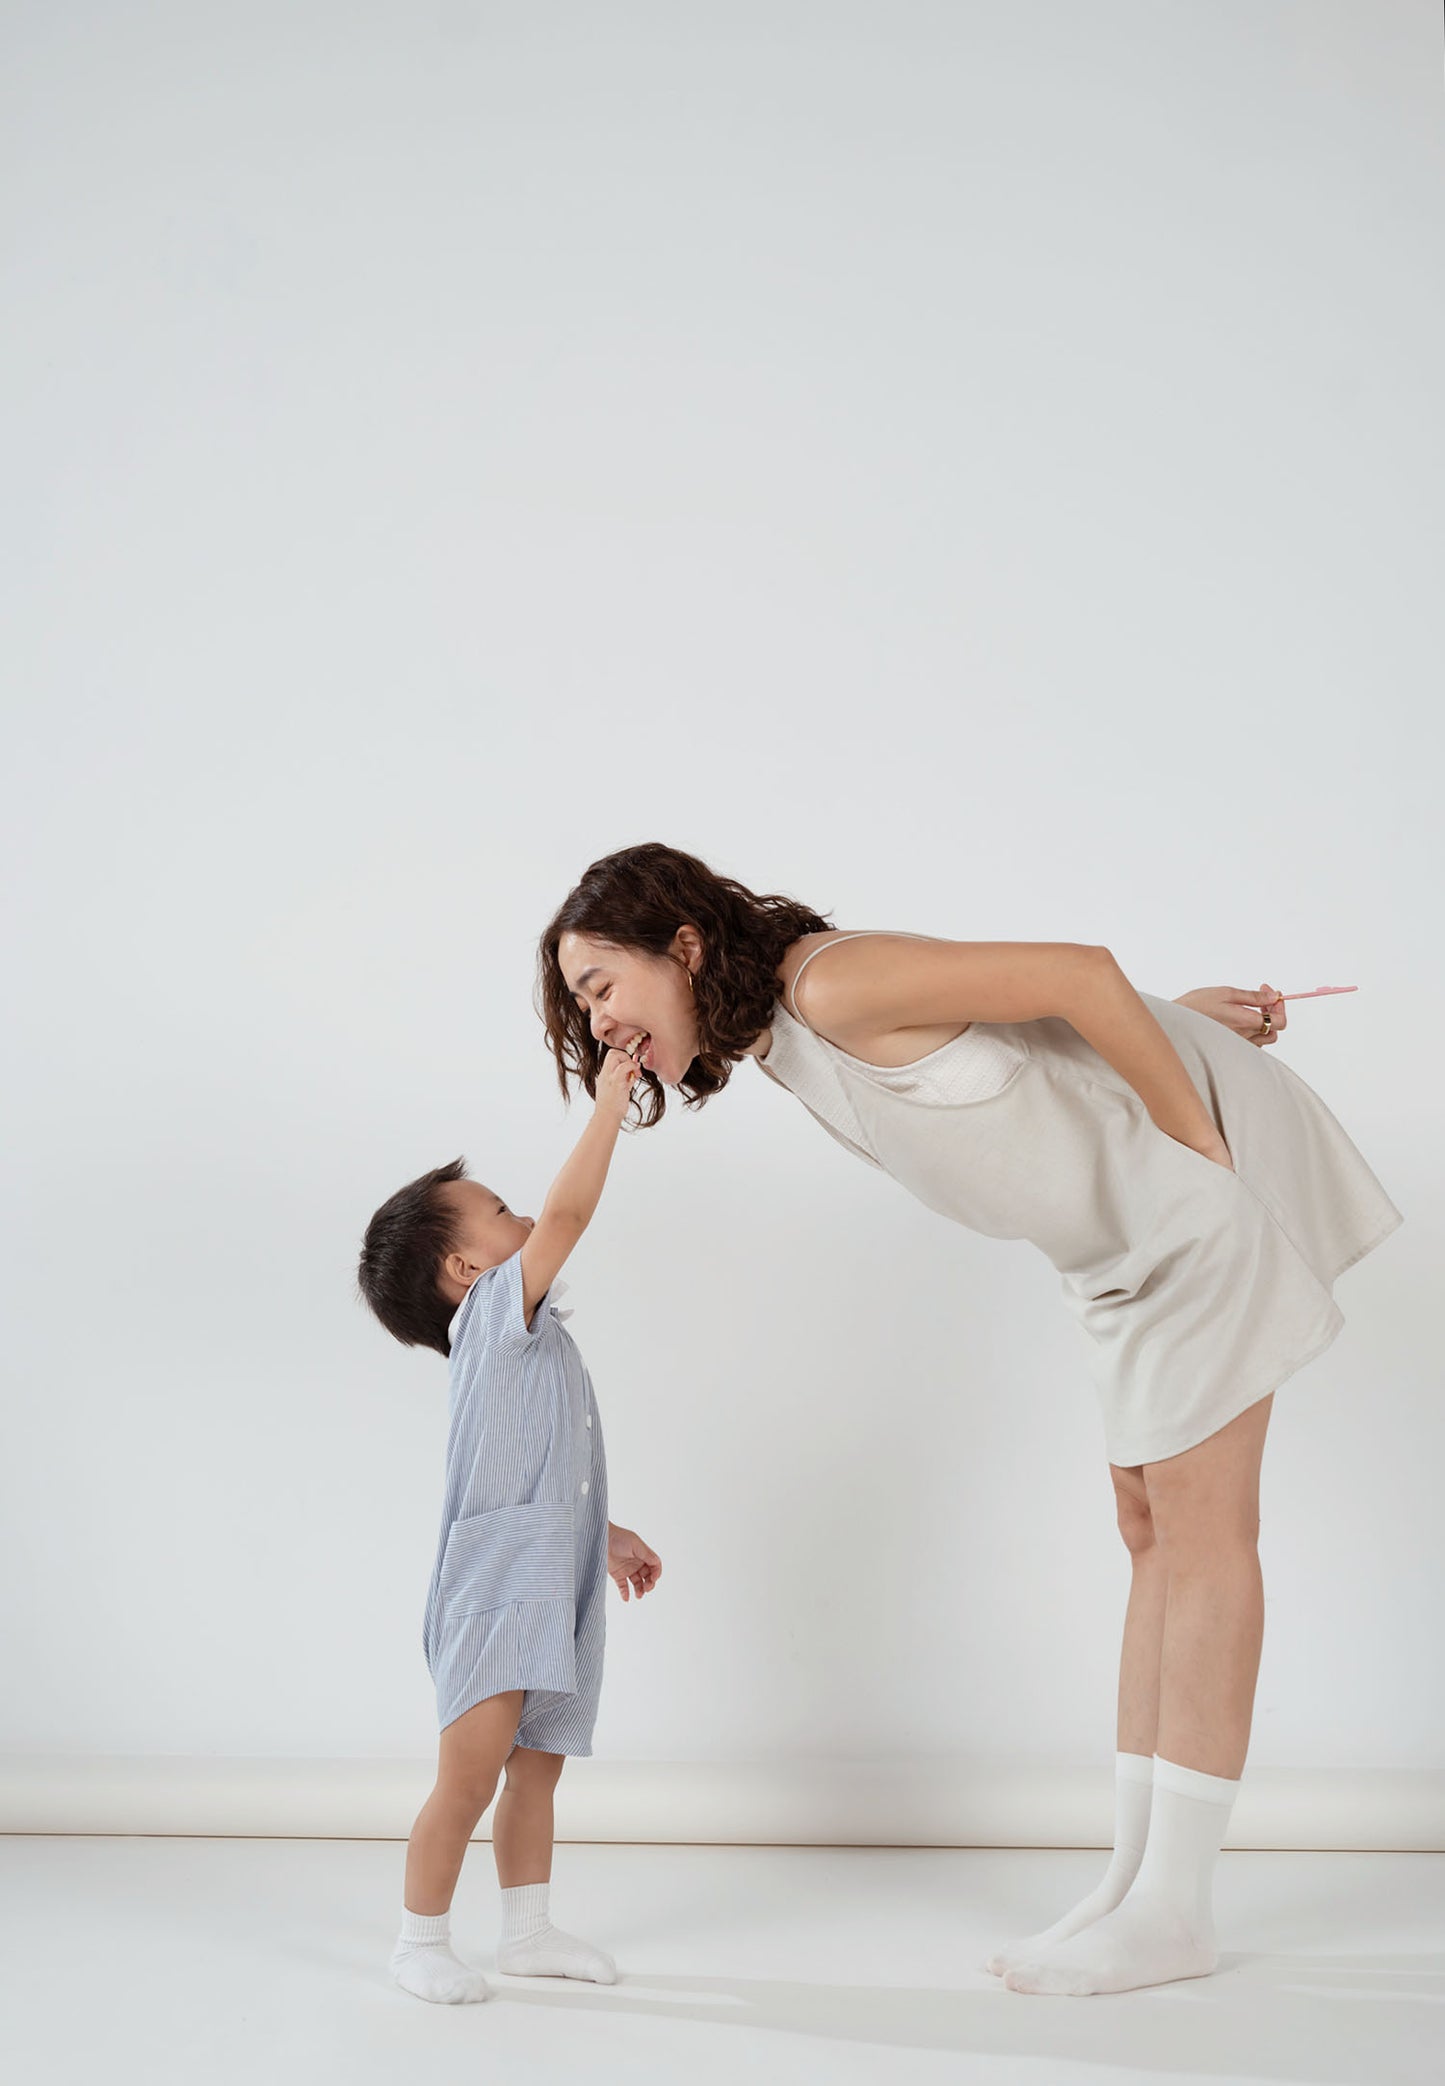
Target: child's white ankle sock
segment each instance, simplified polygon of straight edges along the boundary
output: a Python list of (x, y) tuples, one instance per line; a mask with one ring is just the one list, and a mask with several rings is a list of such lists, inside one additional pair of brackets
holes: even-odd
[(1009, 1968), (1004, 1982), (1013, 1991), (1068, 1996), (1122, 1991), (1211, 1973), (1217, 1966), (1212, 1910), (1212, 1877), (1240, 1783), (1175, 1764), (1155, 1755), (1149, 1839), (1137, 1875), (1118, 1907), (1069, 1939)]
[(497, 1952), (497, 1969), (508, 1975), (572, 1977), (607, 1984), (617, 1981), (616, 1965), (607, 1953), (550, 1925), (548, 1883), (500, 1889), (503, 1925)]
[(392, 1955), (390, 1969), (399, 1984), (420, 1998), (442, 2003), (473, 2003), (490, 1997), (490, 1989), (481, 1973), (461, 1961), (452, 1951), (449, 1941), (449, 1913), (433, 1916), (416, 1915), (403, 1908), (401, 1930)]
[(992, 1975), (1002, 1976), (1017, 1963), (1032, 1960), (1116, 1908), (1134, 1880), (1144, 1854), (1149, 1829), (1154, 1758), (1121, 1751), (1116, 1753), (1114, 1854), (1104, 1876), (1092, 1892), (1051, 1927), (1030, 1937), (1003, 1945), (982, 1966)]

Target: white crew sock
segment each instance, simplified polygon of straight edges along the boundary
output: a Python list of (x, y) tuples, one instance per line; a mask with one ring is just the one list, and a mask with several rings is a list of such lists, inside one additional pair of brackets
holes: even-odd
[(503, 1974), (523, 1976), (562, 1976), (609, 1984), (616, 1981), (617, 1973), (614, 1960), (603, 1951), (550, 1925), (548, 1883), (501, 1888), (502, 1930), (497, 1952), (497, 1967)]
[(1106, 1873), (1094, 1890), (1053, 1925), (1034, 1936), (1004, 1944), (982, 1966), (989, 1973), (1001, 1977), (1016, 1964), (1032, 1960), (1116, 1908), (1134, 1880), (1145, 1851), (1149, 1825), (1154, 1763), (1153, 1757), (1120, 1751), (1116, 1755), (1114, 1850)]
[(1218, 1964), (1212, 1913), (1212, 1876), (1240, 1783), (1175, 1764), (1155, 1755), (1149, 1838), (1137, 1876), (1118, 1907), (1072, 1937), (1010, 1968), (1004, 1980), (1009, 1990), (1066, 1997), (1121, 1991), (1212, 1973)]
[(433, 1916), (416, 1915), (403, 1908), (401, 1929), (389, 1964), (396, 1981), (415, 1996), (435, 2002), (456, 2004), (482, 2001), (490, 1996), (490, 1988), (482, 1974), (461, 1961), (452, 1951), (449, 1940), (449, 1913)]

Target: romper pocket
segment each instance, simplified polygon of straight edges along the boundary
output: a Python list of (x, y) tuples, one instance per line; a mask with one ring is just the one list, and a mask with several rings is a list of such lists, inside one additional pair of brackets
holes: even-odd
[(575, 1529), (572, 1503), (533, 1503), (507, 1506), (455, 1521), (449, 1533), (441, 1569), (439, 1592), (441, 1604), (453, 1617), (482, 1612), (518, 1602), (573, 1598), (575, 1590)]

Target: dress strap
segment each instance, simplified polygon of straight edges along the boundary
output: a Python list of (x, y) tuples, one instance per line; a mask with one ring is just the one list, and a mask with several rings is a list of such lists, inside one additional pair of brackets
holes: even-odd
[(820, 944), (805, 957), (795, 973), (789, 991), (794, 1016), (805, 1026), (810, 1026), (798, 1010), (796, 1000), (796, 988), (803, 971), (816, 956), (846, 940), (873, 935), (897, 934), (905, 938), (928, 939), (934, 938), (901, 930), (856, 930), (837, 936), (834, 941)]

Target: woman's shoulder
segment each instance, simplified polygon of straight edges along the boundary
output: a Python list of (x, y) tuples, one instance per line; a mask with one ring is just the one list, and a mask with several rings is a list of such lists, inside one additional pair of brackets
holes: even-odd
[[(880, 943), (929, 942), (939, 938), (900, 929), (860, 930), (836, 929), (802, 936), (785, 950), (778, 969), (785, 983), (784, 1011), (858, 1062), (886, 1070), (910, 1066), (966, 1033), (971, 1024), (952, 1018), (900, 1024), (891, 1012), (890, 993), (897, 978), (897, 950), (882, 966), (876, 952)], [(810, 968), (811, 959), (833, 944), (846, 941), (856, 945), (846, 954)], [(798, 980), (805, 971), (806, 1010), (797, 1003)]]
[[(792, 1012), (794, 991), (799, 972), (824, 949), (838, 942), (874, 942), (878, 940), (934, 941), (937, 937), (901, 929), (878, 929), (862, 930), (836, 928), (810, 933), (799, 937), (785, 949), (779, 961), (778, 970), (787, 1007)], [(836, 978), (840, 971), (846, 973), (853, 961), (868, 967), (871, 958), (867, 952), (861, 952), (854, 958), (842, 958), (809, 971), (809, 989), (816, 992), (816, 979), (824, 974)]]
[(781, 982), (779, 995), (791, 1012), (793, 985), (799, 971), (810, 956), (831, 943), (865, 931), (841, 929), (823, 930), (801, 935), (784, 950), (778, 964), (777, 973)]

